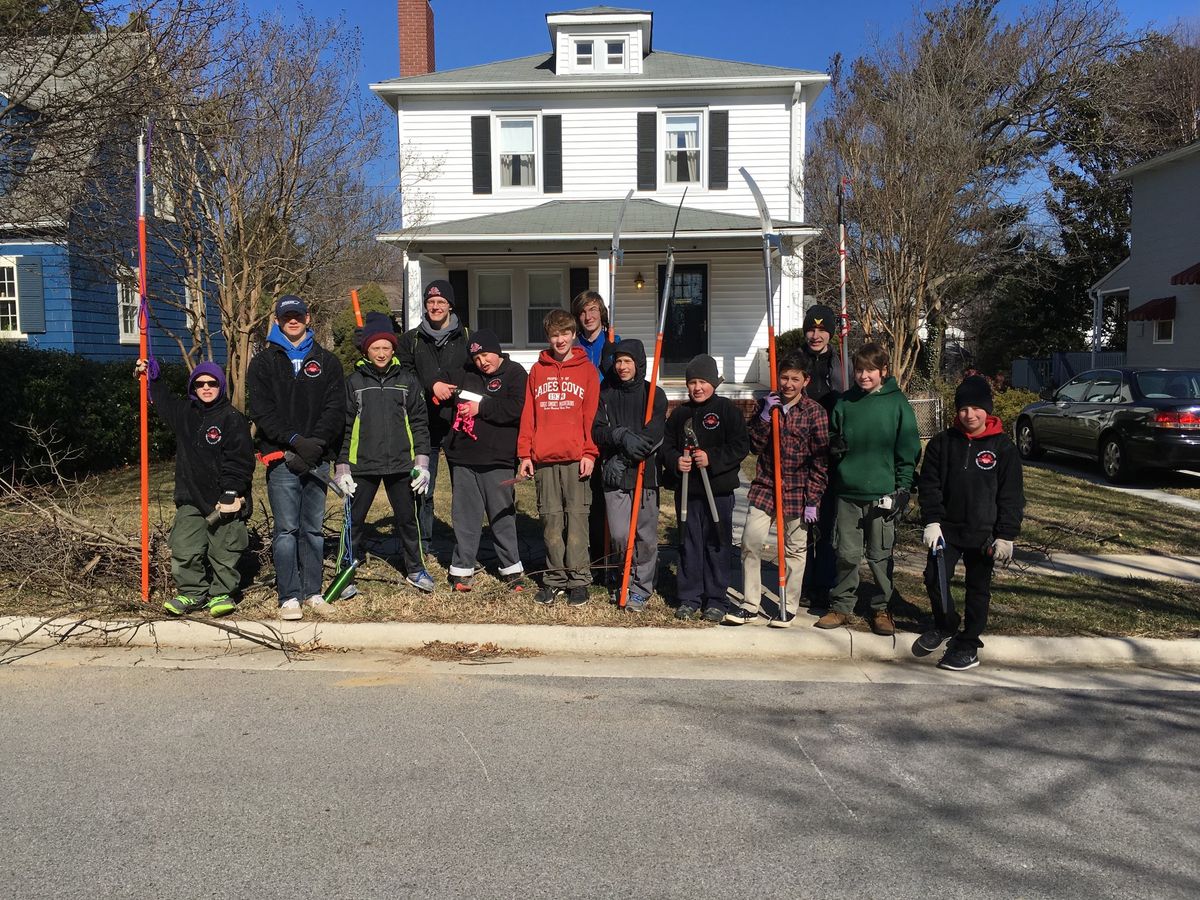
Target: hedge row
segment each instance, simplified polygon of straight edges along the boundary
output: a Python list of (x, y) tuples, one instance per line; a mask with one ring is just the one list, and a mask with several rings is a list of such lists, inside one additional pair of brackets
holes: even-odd
[[(46, 458), (26, 427), (52, 428), (61, 448), (69, 448), (79, 455), (67, 464), (66, 474), (79, 475), (136, 462), (139, 450), (138, 383), (132, 376), (132, 361), (102, 363), (64, 352), (31, 349), (22, 345), (1, 345), (0, 350), (0, 389), (5, 427), (0, 430), (0, 467), (21, 477)], [(150, 417), (150, 452), (156, 459), (175, 455), (174, 438), (152, 411)], [(188, 371), (182, 364), (163, 365), (161, 375), (174, 390), (183, 393)]]

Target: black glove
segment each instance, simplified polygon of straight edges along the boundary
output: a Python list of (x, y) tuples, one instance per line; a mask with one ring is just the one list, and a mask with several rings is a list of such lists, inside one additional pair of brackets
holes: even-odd
[(297, 476), (303, 476), (310, 472), (312, 467), (296, 452), (290, 451), (285, 454), (285, 464), (287, 468)]
[(635, 446), (626, 450), (635, 460), (640, 461), (644, 460), (655, 450), (657, 443), (645, 434), (637, 435)]
[(615, 445), (623, 448), (625, 438), (629, 431), (628, 427), (619, 425), (611, 427), (610, 434), (610, 441)]
[(642, 442), (642, 435), (626, 429), (620, 439), (621, 446), (625, 454), (635, 460), (643, 459), (645, 454), (639, 455), (638, 450)]
[(628, 466), (626, 458), (620, 454), (615, 454), (604, 461), (602, 465), (602, 482), (605, 488), (621, 489), (624, 485), (624, 479)]
[(906, 509), (907, 509), (911, 499), (911, 492), (907, 490), (897, 490), (893, 495), (893, 507), (888, 517), (888, 521), (894, 521), (900, 519)]
[(830, 436), (829, 441), (829, 453), (831, 458), (836, 461), (840, 460), (848, 453), (848, 448), (845, 436), (839, 433), (835, 433)]
[(309, 470), (319, 465), (325, 450), (323, 442), (299, 434), (292, 441), (292, 446), (296, 453), (304, 462)]

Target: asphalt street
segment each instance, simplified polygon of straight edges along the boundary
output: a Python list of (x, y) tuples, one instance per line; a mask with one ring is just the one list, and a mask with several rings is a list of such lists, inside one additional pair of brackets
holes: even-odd
[(1199, 678), (1185, 673), (1078, 672), (1042, 677), (992, 672), (987, 679), (886, 665), (853, 673), (848, 663), (802, 668), (621, 661), (623, 677), (589, 677), (587, 663), (468, 667), (399, 658), (313, 668), (234, 658), (212, 664), (193, 658), (124, 662), (111, 654), (102, 661), (48, 655), (0, 669), (0, 794), (3, 798), (0, 895), (20, 898), (367, 897), (1194, 897), (1200, 894)]

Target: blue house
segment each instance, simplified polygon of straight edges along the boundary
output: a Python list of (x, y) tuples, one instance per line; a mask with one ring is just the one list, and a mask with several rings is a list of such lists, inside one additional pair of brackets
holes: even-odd
[[(137, 358), (139, 350), (136, 230), (136, 200), (132, 191), (118, 185), (133, 184), (136, 159), (132, 138), (106, 131), (66, 167), (47, 162), (59, 148), (48, 149), (37, 146), (38, 107), (35, 97), (20, 105), (7, 102), (0, 76), (0, 341), (20, 342), (39, 349), (67, 351), (101, 361)], [(153, 314), (149, 332), (154, 352), (163, 361), (181, 361), (183, 354), (172, 333), (187, 338), (189, 317), (202, 316), (213, 325), (220, 322), (218, 309), (204, 298), (191, 302), (169, 248), (161, 237), (174, 221), (170, 208), (151, 199), (148, 203), (148, 293)], [(225, 362), (225, 340), (214, 327), (213, 351), (217, 362)], [(50, 171), (61, 186), (48, 190), (39, 181)], [(110, 200), (114, 193), (128, 192), (128, 202)]]

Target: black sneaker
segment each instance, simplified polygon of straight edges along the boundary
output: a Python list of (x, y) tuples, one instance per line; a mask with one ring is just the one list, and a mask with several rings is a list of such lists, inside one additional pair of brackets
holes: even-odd
[(522, 593), (528, 591), (530, 587), (529, 581), (524, 576), (522, 572), (505, 577), (504, 582), (507, 588), (514, 593)]
[(921, 634), (912, 645), (911, 651), (915, 657), (924, 657), (931, 654), (941, 647), (953, 634), (936, 629), (932, 629)]
[(688, 620), (694, 618), (699, 612), (698, 608), (690, 606), (681, 606), (675, 611), (674, 618), (678, 620)]
[(954, 671), (965, 671), (979, 666), (980, 662), (977, 655), (974, 651), (964, 650), (948, 649), (936, 666), (942, 669)]
[(559, 592), (555, 589), (550, 587), (543, 587), (535, 594), (534, 598), (535, 602), (544, 605), (551, 605)]
[(713, 623), (719, 623), (725, 618), (725, 614), (724, 610), (714, 607), (709, 607), (703, 611), (702, 617), (704, 620)]
[(570, 588), (567, 593), (567, 602), (569, 606), (581, 606), (586, 604), (589, 599), (589, 594), (587, 586), (576, 586)]
[(473, 589), (474, 575), (461, 576), (451, 574), (448, 579), (450, 587), (456, 592), (469, 592)]
[(754, 622), (759, 618), (759, 613), (741, 608), (737, 608), (723, 615), (722, 623), (728, 625), (741, 625)]

